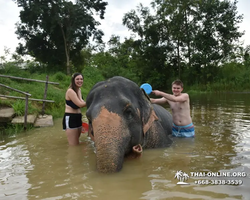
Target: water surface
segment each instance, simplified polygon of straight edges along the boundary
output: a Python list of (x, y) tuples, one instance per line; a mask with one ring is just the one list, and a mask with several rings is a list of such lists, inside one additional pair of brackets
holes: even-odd
[[(25, 200), (42, 199), (46, 200), (69, 199), (78, 199), (111, 200), (116, 199), (125, 200), (148, 199), (146, 200), (173, 199), (179, 200), (186, 199), (203, 199), (207, 200), (222, 199), (228, 200), (241, 199), (250, 200), (250, 194), (249, 190), (250, 180), (250, 94), (218, 94), (214, 95), (191, 95), (191, 111), (196, 133), (196, 138), (176, 138), (173, 145), (169, 148), (148, 150), (144, 150), (142, 158), (135, 160), (126, 160), (121, 172), (113, 174), (101, 174), (96, 171), (94, 147), (92, 143), (85, 133), (81, 135), (82, 144), (76, 147), (68, 147), (66, 136), (61, 126), (61, 119), (55, 120), (53, 127), (39, 128), (0, 141), (0, 200)], [(193, 177), (189, 172), (212, 172), (245, 173), (247, 177)], [(244, 183), (240, 185), (196, 184), (198, 180), (210, 181), (221, 180), (227, 181), (232, 180), (240, 180)], [(174, 177), (179, 170), (189, 175), (185, 181), (188, 185), (178, 185), (179, 179)]]

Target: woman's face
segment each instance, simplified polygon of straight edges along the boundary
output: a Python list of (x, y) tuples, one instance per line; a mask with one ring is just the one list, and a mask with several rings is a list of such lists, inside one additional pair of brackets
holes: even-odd
[(76, 76), (74, 80), (75, 80), (75, 85), (80, 88), (83, 84), (83, 79), (82, 75), (77, 75), (79, 76)]

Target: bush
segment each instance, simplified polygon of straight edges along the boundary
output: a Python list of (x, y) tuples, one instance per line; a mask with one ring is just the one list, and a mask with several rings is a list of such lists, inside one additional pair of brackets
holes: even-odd
[(65, 74), (61, 72), (58, 72), (56, 73), (52, 76), (53, 78), (53, 80), (61, 82), (62, 81), (68, 80), (67, 74), (66, 76)]
[(17, 100), (12, 106), (12, 107), (14, 110), (17, 116), (21, 116), (24, 115), (25, 111), (25, 101), (19, 100)]
[[(13, 104), (12, 103), (12, 108), (13, 108), (17, 116), (24, 116), (25, 114), (25, 104), (26, 104), (25, 100), (15, 100)], [(28, 105), (28, 114), (38, 114), (38, 110), (35, 105), (36, 104), (32, 104), (29, 100)]]

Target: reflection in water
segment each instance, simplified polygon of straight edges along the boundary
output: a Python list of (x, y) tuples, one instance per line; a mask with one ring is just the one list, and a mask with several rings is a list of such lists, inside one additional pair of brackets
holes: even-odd
[(14, 142), (9, 142), (8, 145), (1, 145), (0, 148), (0, 199), (13, 199), (13, 196), (18, 199), (27, 196), (28, 190), (30, 187), (30, 185), (26, 176), (27, 172), (34, 169), (30, 161), (29, 155), (29, 151), (25, 149), (24, 145), (18, 145), (16, 141), (12, 141)]
[[(250, 111), (249, 94), (223, 94), (219, 95), (207, 95), (191, 96), (192, 116), (196, 131), (196, 138), (175, 138), (172, 147), (161, 149), (144, 150), (143, 155), (140, 159), (132, 160), (125, 160), (122, 171), (115, 174), (101, 174), (96, 171), (93, 143), (84, 133), (81, 137), (81, 145), (74, 147), (68, 146), (66, 136), (61, 127), (61, 119), (56, 120), (53, 127), (35, 129), (0, 142), (0, 200), (17, 199), (23, 200), (42, 199), (48, 200), (63, 199), (99, 199), (103, 200), (122, 199), (146, 199), (150, 200), (167, 199), (250, 199), (249, 189), (250, 179)], [(193, 172), (246, 172), (248, 177), (189, 177), (187, 185), (176, 185), (178, 181), (175, 177), (175, 173), (180, 170), (189, 174)], [(222, 179), (226, 180), (239, 179), (243, 181), (243, 185), (238, 186), (226, 185), (203, 185), (195, 184), (195, 180), (201, 179)]]

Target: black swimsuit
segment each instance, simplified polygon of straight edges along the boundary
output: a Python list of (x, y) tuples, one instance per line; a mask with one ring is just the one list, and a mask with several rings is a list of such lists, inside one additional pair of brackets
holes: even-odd
[[(63, 130), (70, 129), (78, 128), (82, 126), (82, 114), (80, 113), (66, 113), (64, 114), (63, 123)], [(66, 100), (66, 104), (74, 109), (78, 109), (81, 107), (79, 107), (75, 104), (74, 103), (74, 102), (70, 100)]]
[[(69, 129), (73, 129), (82, 127), (82, 114), (80, 113), (65, 113), (63, 119), (63, 130)], [(75, 104), (72, 100), (66, 100), (66, 104), (74, 109), (79, 109), (80, 107)]]
[(74, 103), (74, 102), (70, 100), (66, 100), (66, 104), (74, 109), (76, 109), (81, 108), (79, 107), (75, 104)]
[(80, 113), (65, 113), (63, 119), (62, 123), (63, 125), (63, 130), (70, 129), (81, 128), (82, 126), (82, 114)]

